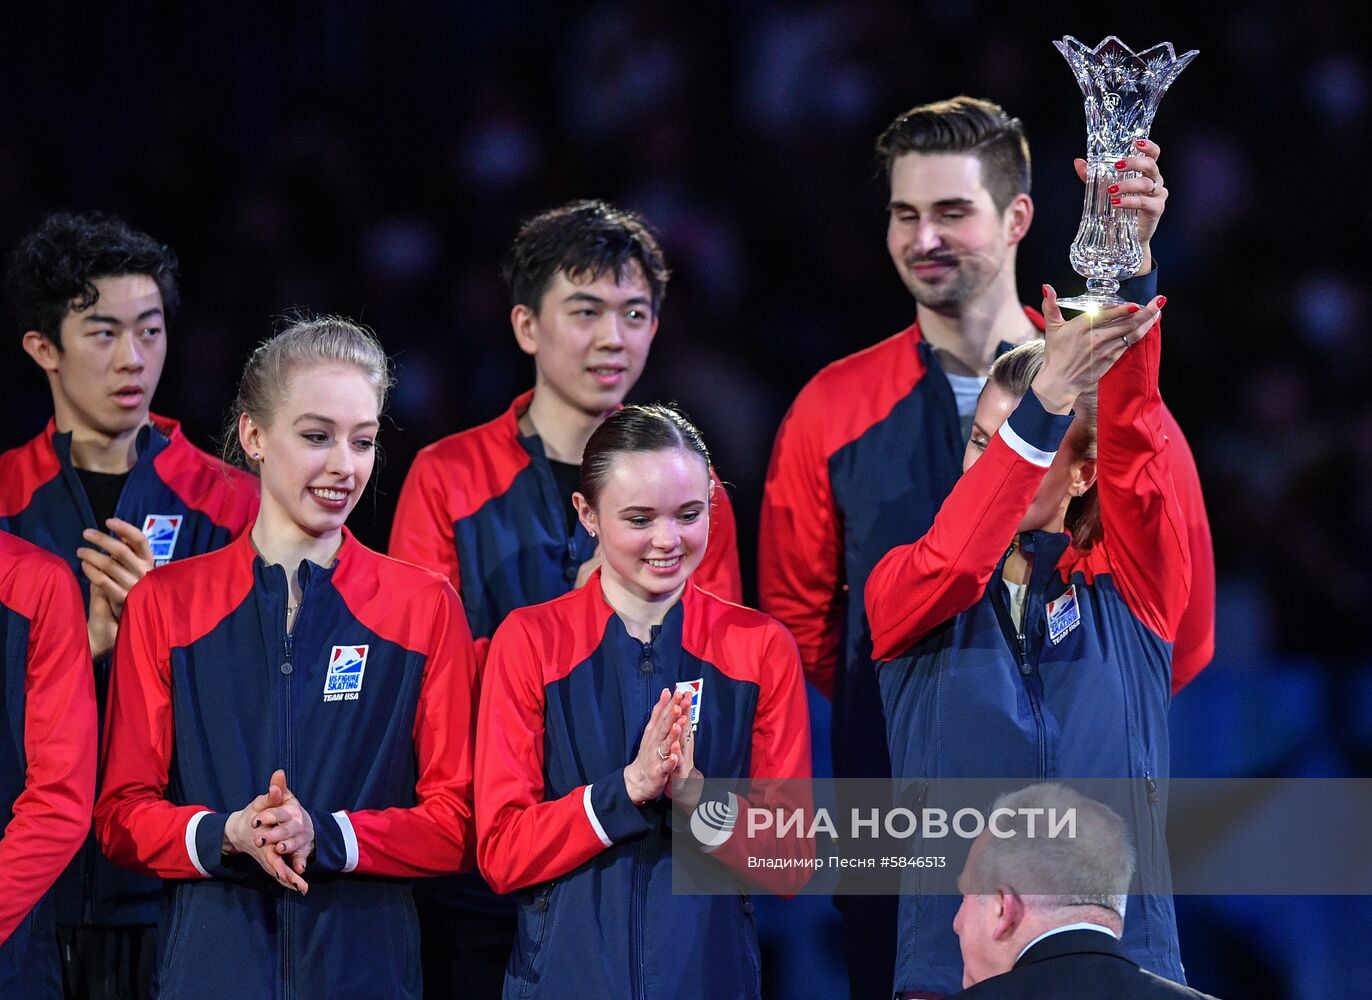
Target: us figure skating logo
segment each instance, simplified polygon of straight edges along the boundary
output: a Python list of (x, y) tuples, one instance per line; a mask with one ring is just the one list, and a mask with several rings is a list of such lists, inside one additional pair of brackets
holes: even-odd
[(149, 543), (155, 566), (160, 567), (172, 560), (176, 542), (183, 519), (182, 515), (150, 514), (145, 517), (142, 530)]
[(327, 702), (345, 700), (357, 700), (362, 685), (368, 650), (368, 645), (333, 646), (325, 680), (323, 700)]
[(701, 704), (701, 698), (703, 691), (703, 677), (690, 681), (680, 681), (676, 683), (675, 689), (677, 693), (688, 692), (692, 695), (689, 715), (692, 734), (697, 730), (699, 720)]

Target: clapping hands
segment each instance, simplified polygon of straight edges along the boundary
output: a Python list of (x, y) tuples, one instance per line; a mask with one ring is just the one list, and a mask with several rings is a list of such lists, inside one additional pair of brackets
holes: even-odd
[(302, 876), (314, 848), (315, 834), (310, 814), (287, 786), (285, 772), (279, 768), (272, 775), (267, 793), (258, 796), (242, 809), (231, 814), (225, 826), (222, 850), (225, 855), (241, 854), (250, 856), (281, 885), (304, 894), (309, 886)]

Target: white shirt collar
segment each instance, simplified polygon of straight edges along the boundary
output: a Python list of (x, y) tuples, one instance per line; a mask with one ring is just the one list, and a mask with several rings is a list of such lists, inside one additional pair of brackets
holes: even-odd
[(1088, 930), (1103, 933), (1117, 939), (1117, 935), (1109, 928), (1098, 924), (1087, 922), (1079, 922), (1053, 928), (1041, 934), (1028, 943), (1021, 951), (1017, 957), (1016, 962), (1028, 951), (1038, 943), (1051, 936), (1061, 933), (1079, 930)]

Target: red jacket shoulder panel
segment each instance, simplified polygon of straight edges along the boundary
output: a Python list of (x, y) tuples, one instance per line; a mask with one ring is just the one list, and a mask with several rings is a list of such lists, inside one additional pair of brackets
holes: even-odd
[(505, 629), (518, 629), (528, 637), (529, 641), (540, 645), (541, 684), (545, 687), (565, 677), (596, 650), (604, 637), (606, 624), (613, 610), (604, 600), (600, 582), (600, 571), (596, 570), (582, 587), (545, 603), (515, 610), (503, 622), (492, 641), (493, 645)]
[[(409, 650), (427, 655), (433, 652), (431, 645), (441, 633), (431, 616), (414, 613), (416, 605), (426, 607), (445, 603), (444, 591), (449, 589), (448, 581), (439, 573), (379, 553), (365, 546), (346, 530), (333, 582), (348, 608), (360, 623), (376, 634)], [(460, 610), (460, 599), (454, 592), (450, 598)]]
[(531, 459), (518, 442), (518, 413), (532, 398), (532, 391), (519, 395), (504, 413), (489, 422), (445, 437), (423, 448), (416, 457), (406, 478), (414, 477), (420, 485), (440, 491), (451, 523), (468, 517), (493, 497), (505, 492), (518, 474), (530, 464)]
[(244, 531), (233, 542), (215, 551), (172, 562), (151, 571), (131, 589), (146, 588), (149, 598), (158, 594), (157, 606), (177, 608), (162, 625), (166, 629), (169, 648), (187, 647), (205, 636), (246, 599), (253, 587), (253, 562), (255, 555), (248, 532)]
[(14, 516), (27, 508), (35, 492), (60, 473), (61, 466), (51, 441), (56, 423), (51, 419), (43, 431), (26, 443), (0, 454), (0, 517)]
[(27, 541), (7, 532), (0, 531), (0, 602), (31, 621), (38, 615), (55, 576), (72, 576), (69, 567), (62, 559)]
[(927, 371), (916, 349), (922, 337), (917, 322), (905, 330), (865, 349), (831, 363), (814, 376), (798, 394), (784, 422), (795, 422), (823, 442), (822, 451), (827, 457), (855, 440), (875, 424), (885, 418)]
[(204, 514), (216, 524), (227, 528), (236, 536), (251, 526), (256, 517), (260, 484), (255, 476), (228, 464), (193, 445), (183, 434), (178, 422), (151, 414), (150, 419), (157, 430), (169, 438), (170, 444), (155, 457), (153, 464), (159, 478), (190, 508)]

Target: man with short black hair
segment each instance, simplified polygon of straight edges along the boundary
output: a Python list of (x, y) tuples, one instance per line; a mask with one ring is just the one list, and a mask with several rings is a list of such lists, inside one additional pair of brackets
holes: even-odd
[[(482, 667), (495, 628), (515, 609), (548, 601), (581, 586), (601, 562), (597, 543), (577, 520), (571, 497), (580, 487), (580, 465), (585, 444), (607, 416), (619, 408), (641, 374), (655, 333), (669, 275), (657, 240), (641, 216), (600, 201), (577, 201), (535, 216), (522, 225), (502, 269), (512, 297), (511, 323), (518, 348), (534, 359), (535, 384), (495, 420), (439, 440), (419, 452), (405, 480), (394, 517), (389, 554), (443, 573), (461, 594)], [(514, 931), (514, 914), (509, 902), (493, 895), (476, 876), (458, 876), (420, 889), (427, 996), (499, 997)], [(708, 548), (693, 578), (697, 585), (730, 601), (742, 600), (735, 522), (726, 490), (714, 490)]]
[[(110, 215), (53, 213), (17, 246), (7, 274), (8, 297), (18, 317), (23, 347), (46, 376), (53, 400), (53, 416), (44, 430), (26, 444), (0, 454), (0, 527), (66, 560), (82, 585), (101, 721), (108, 680), (109, 662), (128, 590), (154, 566), (221, 547), (251, 525), (257, 511), (257, 480), (192, 446), (176, 422), (149, 413), (166, 357), (166, 324), (178, 301), (176, 255), (171, 249)], [(57, 913), (65, 987), (68, 997), (142, 997), (149, 993), (160, 882), (115, 868), (100, 855), (92, 835), (56, 887)]]
[[(1051, 997), (1057, 1000), (1094, 1000), (1105, 997), (1127, 1000), (1204, 1000), (1206, 995), (1145, 971), (1126, 955), (1120, 942), (1136, 856), (1124, 822), (1114, 810), (1062, 785), (1044, 782), (999, 797), (992, 808), (1015, 814), (997, 822), (1003, 837), (984, 831), (974, 842), (958, 884), (964, 896), (953, 925), (965, 964), (962, 997), (978, 1000)], [(1040, 822), (1035, 833), (1029, 819), (1034, 809), (1039, 816), (1073, 817), (1056, 834), (1048, 835)]]

